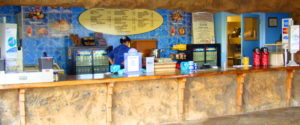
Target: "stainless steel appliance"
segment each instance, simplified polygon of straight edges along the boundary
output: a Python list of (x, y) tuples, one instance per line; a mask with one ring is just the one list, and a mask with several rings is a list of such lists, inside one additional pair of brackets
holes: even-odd
[(152, 52), (152, 56), (156, 58), (160, 58), (161, 54), (161, 52), (164, 50), (160, 49), (153, 49)]

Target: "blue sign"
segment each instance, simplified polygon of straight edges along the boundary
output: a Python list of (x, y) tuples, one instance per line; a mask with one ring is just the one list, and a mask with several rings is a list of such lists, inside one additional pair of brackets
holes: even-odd
[(289, 20), (284, 20), (284, 27), (289, 27)]

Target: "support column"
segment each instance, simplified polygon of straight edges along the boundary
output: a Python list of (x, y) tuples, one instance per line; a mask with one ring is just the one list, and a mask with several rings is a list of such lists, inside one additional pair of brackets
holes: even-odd
[(178, 79), (178, 114), (179, 112), (178, 116), (178, 120), (180, 121), (183, 121), (184, 119), (184, 96), (185, 90), (186, 78), (182, 78)]
[(287, 70), (286, 85), (286, 106), (290, 106), (291, 99), (292, 95), (292, 90), (291, 92), (292, 86), (292, 82), (295, 70)]
[(244, 80), (245, 75), (244, 73), (240, 73), (238, 74), (237, 75), (237, 84), (236, 95), (236, 99), (237, 113), (242, 112), (243, 96)]
[(26, 121), (25, 106), (25, 89), (19, 89), (19, 111), (20, 121), (20, 125), (26, 125)]
[(106, 104), (107, 116), (106, 125), (112, 125), (112, 101), (113, 91), (114, 83), (108, 83), (107, 86), (108, 87), (107, 90), (107, 97)]

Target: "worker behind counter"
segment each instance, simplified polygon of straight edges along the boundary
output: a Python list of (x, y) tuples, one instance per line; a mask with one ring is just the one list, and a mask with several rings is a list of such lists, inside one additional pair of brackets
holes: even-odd
[(123, 36), (125, 37), (120, 38), (120, 42), (121, 44), (108, 54), (109, 59), (108, 57), (108, 59), (110, 63), (110, 64), (114, 64), (119, 65), (122, 67), (124, 67), (124, 53), (127, 53), (128, 52), (130, 48), (129, 47), (131, 39), (127, 36)]

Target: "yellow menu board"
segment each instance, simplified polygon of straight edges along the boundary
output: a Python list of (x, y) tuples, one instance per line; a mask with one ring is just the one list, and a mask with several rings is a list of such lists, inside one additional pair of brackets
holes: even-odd
[(163, 17), (158, 13), (152, 10), (142, 9), (111, 9), (97, 8), (93, 8), (87, 10), (80, 14), (79, 19), (80, 24), (86, 28), (92, 31), (115, 35), (130, 35), (143, 33), (151, 31), (161, 26), (163, 22)]

